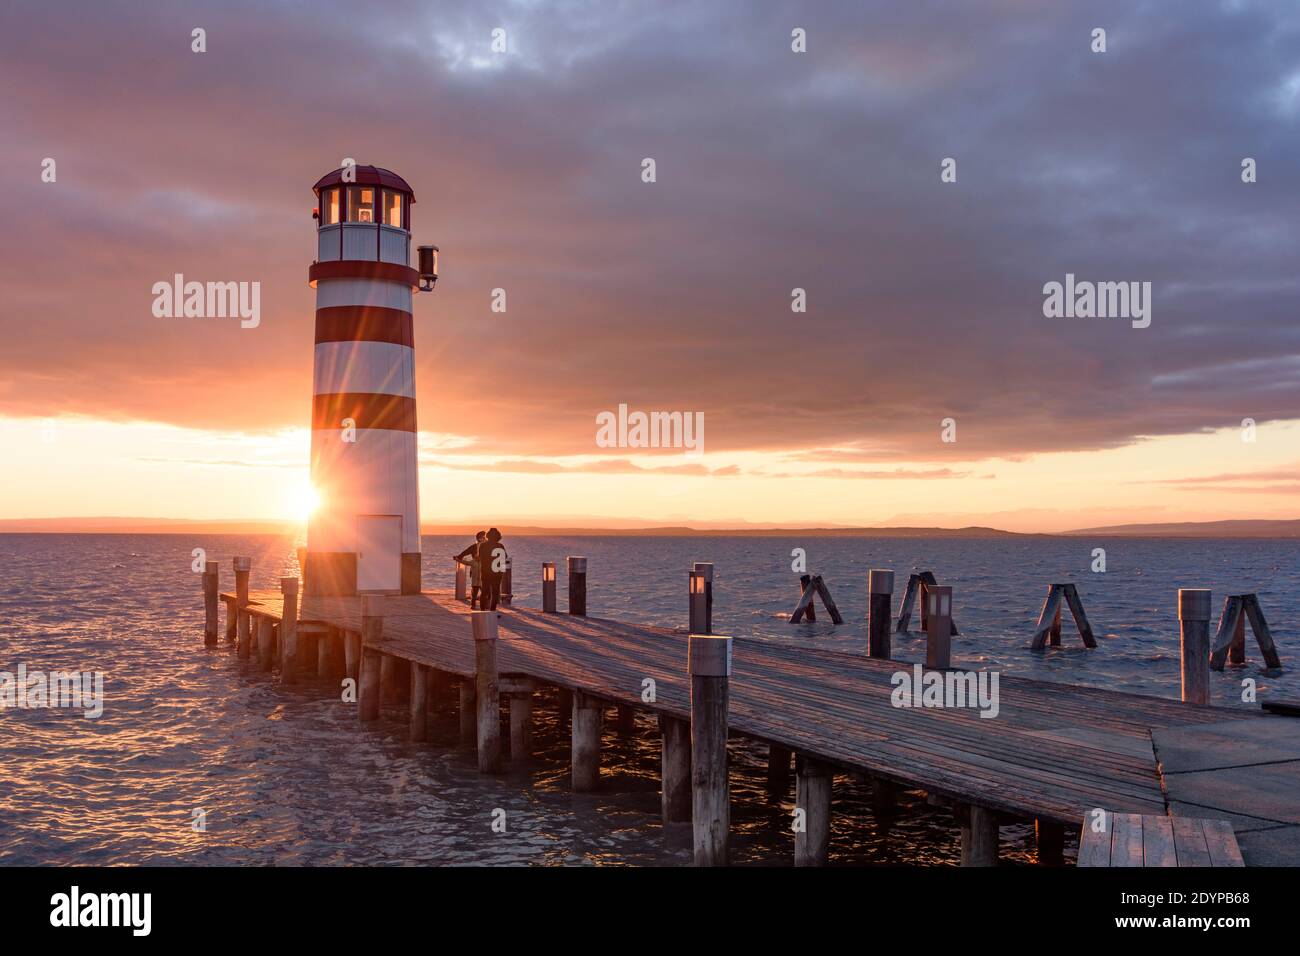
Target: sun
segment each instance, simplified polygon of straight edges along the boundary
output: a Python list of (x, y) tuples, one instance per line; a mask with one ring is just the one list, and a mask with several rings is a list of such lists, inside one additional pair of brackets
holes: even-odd
[(321, 496), (315, 487), (308, 480), (304, 482), (292, 491), (290, 498), (290, 506), (295, 517), (304, 521), (321, 505)]

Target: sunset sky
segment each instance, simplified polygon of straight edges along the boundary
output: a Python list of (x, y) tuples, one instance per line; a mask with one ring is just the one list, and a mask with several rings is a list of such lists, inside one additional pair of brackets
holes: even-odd
[[(1300, 517), (1300, 5), (1282, 2), (686, 3), (237, 3), (18, 2), (0, 12), (0, 147), (9, 216), (0, 238), (0, 438), (5, 476), (0, 518), (106, 515), (189, 518), (296, 517), (307, 481), (315, 298), (306, 274), (315, 254), (312, 184), (347, 158), (396, 170), (415, 190), (413, 242), (441, 246), (441, 280), (414, 308), (424, 521), (633, 522), (708, 525), (973, 525), (1042, 532), (1128, 522)], [(1043, 286), (1070, 273), (1085, 281), (1150, 281), (1154, 299), (1149, 329), (1118, 319), (1043, 317)], [(595, 416), (619, 407), (704, 413), (704, 454), (597, 446)], [(154, 317), (152, 286), (179, 273), (188, 280), (261, 282), (261, 321)], [(791, 29), (807, 30), (807, 53), (791, 52)], [(807, 289), (807, 313), (791, 312), (793, 288)], [(1257, 160), (1258, 183), (1242, 183), (1243, 158)], [(1107, 52), (1090, 51), (1093, 28), (1107, 29)], [(943, 158), (957, 160), (957, 182), (940, 182)], [(505, 28), (508, 52), (492, 53), (492, 29)], [(193, 28), (206, 29), (207, 53), (191, 52)], [(56, 160), (57, 181), (41, 181), (43, 159)], [(645, 157), (656, 161), (657, 182), (641, 181)], [(940, 440), (947, 419), (956, 420), (956, 442)], [(489, 308), (500, 287), (508, 310)]]

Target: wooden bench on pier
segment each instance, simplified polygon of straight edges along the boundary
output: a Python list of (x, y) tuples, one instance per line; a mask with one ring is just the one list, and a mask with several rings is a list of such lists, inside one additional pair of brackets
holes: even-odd
[(1122, 813), (1096, 810), (1084, 815), (1077, 864), (1082, 867), (1241, 867), (1245, 865), (1231, 824), (1225, 820)]

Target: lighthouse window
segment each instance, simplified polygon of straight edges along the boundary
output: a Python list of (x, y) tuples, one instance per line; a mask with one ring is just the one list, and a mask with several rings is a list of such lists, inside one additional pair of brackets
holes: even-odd
[(349, 189), (347, 215), (348, 221), (369, 223), (374, 222), (375, 190), (369, 187), (354, 187)]
[(384, 224), (398, 228), (402, 228), (402, 194), (391, 190), (383, 190), (383, 202)]
[(340, 191), (336, 189), (325, 190), (323, 198), (323, 204), (325, 216), (324, 220), (325, 224), (337, 224), (340, 220)]

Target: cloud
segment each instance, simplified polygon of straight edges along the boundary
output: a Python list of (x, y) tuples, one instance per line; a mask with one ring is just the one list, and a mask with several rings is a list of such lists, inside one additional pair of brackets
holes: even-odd
[[(0, 268), (0, 415), (41, 416), (70, 413), (249, 432), (305, 425), (309, 414), (314, 299), (304, 273), (314, 254), (309, 185), (347, 156), (397, 169), (416, 188), (415, 241), (441, 245), (443, 276), (435, 293), (418, 297), (416, 327), (420, 425), (433, 432), (474, 436), (475, 451), (509, 460), (590, 454), (598, 411), (629, 406), (705, 412), (710, 451), (806, 451), (804, 460), (949, 463), (1121, 446), (1147, 437), (1293, 418), (1300, 407), (1294, 254), (1300, 230), (1300, 126), (1295, 123), (1300, 11), (1278, 3), (1191, 5), (1172, 18), (1162, 8), (1108, 0), (1090, 4), (774, 3), (764, 13), (709, 0), (665, 10), (595, 2), (542, 5), (488, 2), (371, 4), (360, 21), (349, 3), (297, 6), (52, 4), (21, 1), (8, 6), (0, 36), (0, 82), (11, 91), (0, 159), (12, 172)], [(178, 272), (194, 279), (262, 282), (262, 325), (245, 331), (234, 320), (154, 319), (149, 288)], [(1041, 287), (1071, 272), (1083, 279), (1152, 281), (1153, 324), (1043, 318)], [(1111, 52), (1088, 52), (1090, 28), (1110, 23)], [(512, 54), (491, 55), (490, 30), (507, 27)], [(191, 23), (206, 25), (209, 53), (189, 52)], [(808, 29), (808, 53), (789, 52), (789, 24)], [(1238, 180), (1244, 154), (1259, 160), (1259, 183)], [(38, 181), (43, 156), (58, 160), (58, 183)], [(958, 182), (939, 183), (939, 161), (957, 159)], [(944, 417), (957, 419), (958, 444), (939, 442)], [(508, 313), (490, 312), (491, 289), (507, 289)], [(639, 181), (643, 157), (657, 159), (658, 183)], [(807, 289), (808, 313), (789, 311), (793, 287)]]

